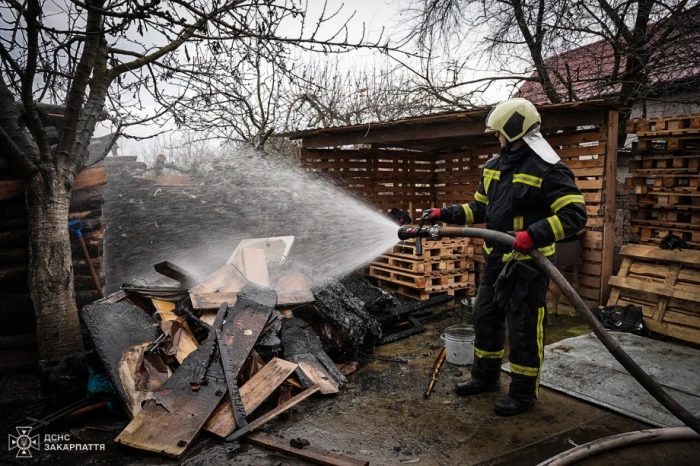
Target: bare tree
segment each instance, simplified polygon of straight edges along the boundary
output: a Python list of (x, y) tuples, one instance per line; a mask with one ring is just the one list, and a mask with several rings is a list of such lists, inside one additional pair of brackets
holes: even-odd
[(288, 130), (315, 127), (325, 127), (366, 123), (377, 121), (387, 121), (441, 111), (439, 98), (417, 86), (410, 73), (401, 67), (385, 60), (361, 66), (355, 66), (344, 69), (338, 60), (327, 60), (322, 62), (314, 62), (299, 71), (297, 78), (289, 82), (282, 95), (285, 113), (283, 127)]
[[(504, 79), (518, 85), (526, 81), (534, 81), (544, 101), (555, 102), (584, 99), (602, 95), (614, 96), (626, 104), (643, 97), (657, 95), (670, 85), (677, 85), (679, 80), (696, 82), (700, 62), (697, 51), (700, 39), (697, 29), (700, 19), (697, 0), (583, 0), (572, 2), (561, 0), (502, 0), (491, 2), (471, 0), (415, 0), (409, 10), (415, 25), (410, 34), (419, 46), (433, 48), (436, 40), (463, 38), (473, 30), (486, 31), (474, 46), (473, 55), (462, 61), (461, 65), (467, 68), (470, 60), (482, 60), (497, 72), (477, 81), (490, 84)], [(446, 89), (465, 89), (476, 80), (456, 81)], [(435, 93), (444, 94), (445, 88), (434, 87)]]
[[(322, 38), (319, 30), (333, 13), (324, 15), (307, 25), (305, 8), (294, 0), (54, 0), (7, 0), (0, 5), (0, 77), (0, 140), (5, 148), (2, 155), (12, 166), (24, 185), (29, 224), (29, 284), (35, 308), (40, 357), (46, 360), (82, 349), (79, 321), (73, 294), (73, 279), (67, 223), (70, 192), (76, 177), (85, 165), (88, 145), (101, 115), (108, 107), (120, 133), (130, 126), (145, 121), (186, 125), (191, 117), (180, 105), (192, 99), (192, 86), (208, 82), (223, 63), (231, 63), (225, 70), (235, 75), (237, 60), (247, 56), (278, 54), (289, 56), (293, 49), (328, 51), (379, 45), (366, 43), (363, 37), (349, 44), (346, 24), (336, 33)], [(62, 128), (55, 139), (45, 128), (36, 103), (46, 101), (66, 106)], [(281, 34), (279, 27), (283, 22), (297, 28), (295, 33)], [(22, 110), (14, 103), (20, 100)]]
[(191, 85), (196, 97), (186, 102), (179, 102), (180, 112), (191, 116), (185, 126), (231, 142), (242, 144), (251, 144), (258, 147), (263, 146), (275, 129), (280, 113), (280, 88), (290, 75), (283, 50), (265, 50), (257, 49), (245, 54), (236, 61), (236, 55), (227, 52), (217, 53), (215, 59), (220, 65), (209, 74), (206, 80), (199, 80)]

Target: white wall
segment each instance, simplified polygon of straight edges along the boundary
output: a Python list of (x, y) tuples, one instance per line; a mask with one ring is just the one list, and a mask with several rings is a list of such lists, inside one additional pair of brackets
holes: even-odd
[[(692, 92), (686, 92), (670, 95), (666, 97), (661, 101), (646, 99), (641, 99), (633, 103), (631, 111), (631, 119), (646, 117), (644, 118), (657, 118), (697, 113), (700, 113), (700, 91), (694, 91)], [(644, 111), (646, 105), (646, 115)]]

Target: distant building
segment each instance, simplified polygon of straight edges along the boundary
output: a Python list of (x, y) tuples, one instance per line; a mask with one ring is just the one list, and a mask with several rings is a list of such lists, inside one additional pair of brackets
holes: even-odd
[[(631, 106), (630, 118), (652, 118), (694, 113), (700, 113), (700, 60), (694, 43), (700, 38), (696, 33), (688, 33), (689, 43), (680, 44), (676, 41), (672, 45), (652, 52), (650, 63), (652, 68), (648, 70), (648, 83), (643, 86), (642, 97), (635, 100)], [(586, 100), (617, 97), (622, 84), (611, 79), (616, 67), (623, 72), (626, 65), (626, 56), (620, 55), (617, 65), (612, 45), (608, 41), (601, 40), (554, 56), (545, 60), (546, 66), (550, 69), (549, 76), (556, 90), (563, 100)], [(535, 81), (528, 81), (521, 86), (517, 95), (531, 100), (537, 104), (545, 104), (549, 102), (542, 85)], [(556, 77), (557, 73), (568, 81), (563, 83)], [(666, 33), (666, 29), (659, 29), (658, 34)], [(697, 16), (688, 13), (688, 17)], [(673, 33), (678, 33), (674, 27)]]

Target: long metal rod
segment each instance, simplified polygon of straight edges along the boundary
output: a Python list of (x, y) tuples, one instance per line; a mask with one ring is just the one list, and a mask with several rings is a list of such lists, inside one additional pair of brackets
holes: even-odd
[[(597, 337), (621, 365), (664, 407), (680, 420), (700, 435), (700, 419), (696, 417), (665, 392), (661, 385), (652, 378), (625, 352), (591, 312), (586, 304), (569, 283), (549, 260), (536, 250), (532, 250), (529, 254), (535, 262), (561, 290), (580, 316), (584, 318)], [(448, 227), (442, 227), (438, 229), (439, 237), (463, 237), (480, 238), (507, 246), (511, 248), (515, 239), (508, 234), (491, 230), (474, 228)]]

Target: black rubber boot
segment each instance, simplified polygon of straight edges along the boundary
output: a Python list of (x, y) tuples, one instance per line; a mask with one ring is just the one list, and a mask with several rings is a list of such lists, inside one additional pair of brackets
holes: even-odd
[(500, 389), (500, 381), (498, 380), (491, 382), (484, 382), (474, 379), (470, 379), (464, 382), (461, 382), (456, 385), (456, 394), (467, 396), (487, 392), (498, 392)]
[(523, 401), (514, 399), (509, 396), (507, 396), (495, 404), (495, 411), (497, 415), (502, 416), (513, 416), (518, 414), (534, 406), (535, 402), (535, 398), (528, 401)]

